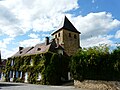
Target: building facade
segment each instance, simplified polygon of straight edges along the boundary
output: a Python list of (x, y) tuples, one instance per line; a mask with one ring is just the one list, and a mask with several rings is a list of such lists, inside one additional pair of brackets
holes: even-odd
[[(12, 81), (17, 80), (14, 78), (19, 78), (24, 80), (24, 82), (29, 82), (33, 72), (32, 70), (35, 69), (37, 72), (37, 77), (39, 77), (35, 80), (39, 81), (43, 79), (42, 78), (41, 68), (39, 72), (39, 66), (42, 67), (42, 66), (39, 65), (40, 59), (41, 58), (43, 59), (46, 53), (49, 54), (50, 58), (47, 58), (48, 56), (46, 58), (48, 61), (45, 63), (48, 63), (49, 62), (48, 67), (47, 66), (43, 69), (45, 70), (45, 69), (49, 67), (49, 64), (51, 64), (50, 60), (54, 58), (59, 62), (58, 65), (58, 71), (54, 71), (60, 74), (58, 74), (58, 75), (61, 80), (66, 80), (70, 79), (70, 74), (68, 68), (68, 64), (69, 64), (66, 58), (67, 58), (75, 53), (80, 47), (80, 39), (79, 35), (80, 33), (73, 25), (68, 19), (65, 15), (65, 17), (62, 26), (56, 31), (52, 33), (52, 35), (53, 39), (51, 40), (50, 41), (48, 37), (45, 38), (45, 43), (38, 44), (32, 47), (19, 47), (19, 51), (9, 58), (10, 63), (9, 61), (7, 64), (7, 65), (12, 68), (5, 73), (7, 73), (6, 78), (7, 76), (8, 81)], [(32, 63), (34, 62), (32, 61), (36, 62), (36, 60), (38, 60), (37, 63)], [(36, 67), (36, 65), (38, 69), (33, 68)], [(36, 57), (36, 55), (38, 55), (37, 59)], [(43, 63), (43, 68), (45, 66)], [(55, 58), (55, 54), (56, 52), (56, 56)], [(63, 57), (65, 58), (63, 61)], [(46, 78), (44, 81), (46, 82)], [(51, 57), (50, 55), (51, 53)], [(52, 66), (54, 66), (53, 64)], [(57, 67), (56, 68), (57, 70)], [(49, 72), (49, 69), (48, 70)], [(61, 72), (58, 72), (59, 71)], [(45, 76), (44, 77), (45, 79)]]

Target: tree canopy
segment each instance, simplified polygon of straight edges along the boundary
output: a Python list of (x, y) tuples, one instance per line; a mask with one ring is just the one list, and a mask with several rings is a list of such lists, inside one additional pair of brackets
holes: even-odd
[(79, 80), (89, 79), (104, 80), (120, 80), (120, 47), (118, 47), (111, 52), (109, 52), (109, 47), (106, 45), (102, 45), (98, 46), (92, 47), (85, 49), (87, 48), (80, 49), (76, 54), (72, 56), (70, 64), (70, 67), (73, 78)]

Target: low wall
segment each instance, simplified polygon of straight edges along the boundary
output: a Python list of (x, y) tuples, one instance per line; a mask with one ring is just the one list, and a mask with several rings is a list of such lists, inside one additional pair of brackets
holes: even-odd
[(93, 90), (120, 90), (120, 82), (114, 81), (104, 81), (90, 80), (85, 80), (81, 82), (77, 80), (74, 80), (74, 86), (78, 88), (81, 88)]

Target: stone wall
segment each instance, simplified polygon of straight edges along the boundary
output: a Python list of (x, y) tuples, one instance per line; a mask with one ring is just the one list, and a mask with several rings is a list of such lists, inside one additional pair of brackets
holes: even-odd
[[(57, 44), (59, 42), (60, 45), (63, 46), (63, 47), (65, 51), (69, 56), (75, 54), (76, 52), (80, 47), (80, 40), (79, 33), (68, 31), (70, 30), (61, 29), (63, 30), (61, 30), (53, 35), (53, 39), (54, 38), (58, 39), (56, 40)], [(70, 33), (70, 37), (69, 35)], [(76, 36), (76, 37), (75, 38), (75, 36)], [(58, 41), (57, 42), (57, 40), (58, 40)]]
[(114, 81), (104, 81), (90, 80), (85, 80), (81, 82), (77, 80), (74, 80), (74, 86), (78, 88), (82, 88), (92, 90), (120, 90), (120, 82)]
[[(64, 47), (65, 50), (69, 56), (75, 54), (78, 49), (79, 49), (80, 45), (79, 33), (71, 32), (67, 30), (64, 30), (63, 33)], [(76, 35), (76, 38), (74, 38), (74, 35)], [(68, 35), (71, 34), (71, 37)]]

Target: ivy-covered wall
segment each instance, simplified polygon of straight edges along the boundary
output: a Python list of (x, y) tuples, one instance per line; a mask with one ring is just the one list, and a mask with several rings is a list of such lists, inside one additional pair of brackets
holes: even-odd
[[(28, 72), (28, 82), (31, 83), (36, 83), (52, 85), (59, 84), (61, 83), (61, 77), (66, 79), (67, 81), (67, 74), (69, 69), (68, 68), (69, 61), (69, 57), (68, 57), (58, 54), (50, 52), (46, 52), (48, 53), (40, 54), (25, 56), (20, 57), (22, 56), (11, 58), (9, 58), (7, 62), (5, 71), (6, 77), (5, 76), (6, 80), (6, 81), (10, 81), (10, 76), (9, 78), (10, 71), (21, 72), (22, 72), (22, 77), (21, 79), (19, 78), (14, 77), (14, 80), (12, 81), (19, 82), (24, 82), (24, 79), (25, 75), (24, 77), (25, 72)], [(42, 76), (42, 79), (39, 83), (37, 80), (39, 72)], [(13, 65), (11, 65), (12, 59), (13, 61)], [(32, 66), (30, 62), (32, 61)], [(17, 73), (19, 74), (21, 73)], [(21, 75), (17, 75), (19, 76)]]

